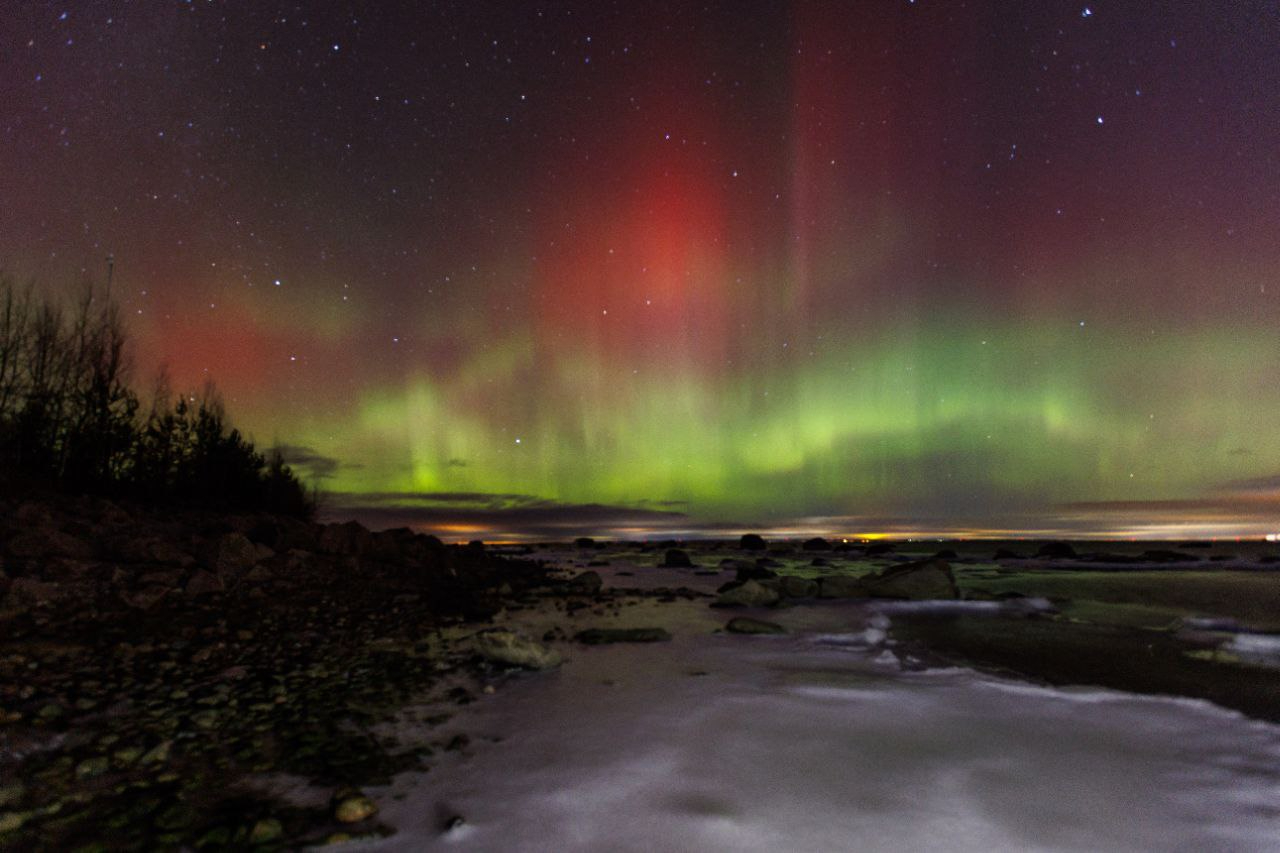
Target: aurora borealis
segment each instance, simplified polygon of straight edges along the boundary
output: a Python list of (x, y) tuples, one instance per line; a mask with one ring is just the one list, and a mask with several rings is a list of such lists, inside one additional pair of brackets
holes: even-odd
[(228, 3), (153, 1), (20, 4), (1, 20), (0, 269), (40, 288), (66, 287), (116, 261), (114, 292), (131, 317), (140, 385), (163, 363), (180, 386), (215, 378), (236, 420), (262, 444), (288, 444), (299, 469), (321, 477), (334, 510), (466, 536), (666, 533), (755, 526), (852, 534), (896, 532), (1246, 536), (1280, 529), (1280, 16), (1275, 3), (957, 3), (932, 0), (746, 3)]

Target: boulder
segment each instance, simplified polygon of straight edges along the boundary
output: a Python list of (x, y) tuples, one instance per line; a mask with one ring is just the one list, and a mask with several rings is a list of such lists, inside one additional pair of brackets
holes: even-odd
[(745, 617), (736, 617), (728, 622), (724, 629), (729, 633), (744, 634), (786, 634), (786, 629), (776, 623)]
[(778, 577), (777, 573), (767, 567), (751, 564), (737, 566), (736, 577), (737, 581), (758, 580), (765, 580), (774, 579)]
[(370, 545), (372, 534), (358, 522), (350, 521), (345, 523), (324, 525), (321, 529), (318, 538), (319, 549), (325, 553), (338, 555), (357, 556), (365, 552)]
[(47, 527), (23, 530), (10, 538), (6, 544), (7, 553), (13, 558), (38, 560), (56, 556), (77, 559), (90, 559), (93, 555), (93, 549), (91, 545), (75, 537), (56, 529)]
[(587, 594), (593, 594), (599, 591), (602, 587), (603, 582), (600, 574), (595, 571), (586, 571), (570, 579), (568, 583), (569, 587), (575, 592)]
[(895, 550), (895, 545), (891, 542), (875, 542), (867, 546), (865, 550), (865, 555), (869, 557), (874, 556), (879, 556), (891, 553)]
[(1073, 547), (1067, 542), (1056, 541), (1046, 543), (1041, 546), (1036, 553), (1036, 557), (1042, 558), (1059, 559), (1071, 559), (1077, 557), (1077, 553)]
[(559, 653), (512, 630), (499, 628), (480, 632), (473, 638), (473, 645), (477, 653), (490, 662), (529, 669), (548, 669), (556, 666), (562, 661)]
[(688, 554), (683, 550), (671, 548), (666, 551), (663, 562), (660, 567), (669, 568), (693, 568), (694, 565)]
[(224, 534), (211, 542), (201, 551), (199, 561), (202, 567), (224, 579), (235, 579), (251, 568), (259, 561), (275, 554), (268, 546), (253, 543), (248, 537), (241, 533), (232, 532)]
[(659, 627), (644, 627), (627, 629), (588, 629), (580, 632), (574, 637), (575, 641), (588, 645), (596, 645), (629, 642), (638, 643), (663, 642), (670, 641), (672, 638), (669, 632)]
[(764, 551), (767, 547), (765, 540), (760, 535), (751, 533), (742, 535), (739, 542), (739, 548), (748, 551)]
[(818, 596), (822, 598), (863, 598), (867, 596), (866, 588), (862, 584), (861, 579), (843, 575), (833, 575), (818, 578)]
[(861, 579), (864, 586), (870, 596), (913, 600), (958, 599), (960, 594), (950, 566), (945, 560), (930, 559), (922, 561), (897, 565)]
[(213, 593), (225, 591), (225, 585), (221, 577), (209, 571), (202, 569), (198, 569), (187, 582), (185, 588), (186, 594), (193, 597)]
[(742, 583), (730, 584), (721, 588), (719, 596), (715, 602), (715, 606), (728, 607), (765, 607), (777, 604), (781, 597), (777, 589), (765, 585), (756, 580), (748, 580)]
[(595, 540), (589, 537), (580, 537), (574, 540), (574, 547), (580, 549), (593, 549), (597, 547)]
[(802, 549), (806, 551), (830, 551), (830, 545), (827, 540), (820, 537), (815, 537), (805, 541), (802, 545)]
[(785, 597), (794, 598), (808, 598), (817, 597), (819, 590), (819, 585), (816, 580), (792, 576), (785, 576), (780, 579), (780, 591)]
[(1001, 548), (996, 550), (993, 559), (997, 561), (1015, 559), (1021, 559), (1025, 558), (1020, 554), (1007, 548)]
[(943, 560), (954, 560), (958, 559), (958, 555), (956, 551), (952, 549), (941, 549), (934, 554), (932, 558)]

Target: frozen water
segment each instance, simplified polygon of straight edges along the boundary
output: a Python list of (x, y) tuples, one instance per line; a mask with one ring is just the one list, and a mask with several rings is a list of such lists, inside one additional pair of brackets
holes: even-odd
[[(770, 616), (793, 630), (788, 636), (744, 637), (711, 633), (726, 617), (698, 603), (624, 609), (623, 624), (664, 624), (676, 637), (668, 644), (571, 648), (560, 671), (511, 678), (456, 722), (473, 736), (470, 756), (451, 757), (380, 794), (383, 818), (398, 828), (396, 835), (361, 849), (539, 851), (1280, 850), (1280, 728), (1199, 701), (1138, 696), (1094, 689), (1061, 690), (996, 679), (965, 669), (904, 671), (884, 633), (892, 613), (834, 605), (781, 611)], [(443, 820), (457, 813), (467, 823), (446, 833)]]

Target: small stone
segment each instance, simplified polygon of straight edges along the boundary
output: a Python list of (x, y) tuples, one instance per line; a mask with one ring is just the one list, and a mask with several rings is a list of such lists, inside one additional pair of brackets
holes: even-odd
[(219, 717), (218, 712), (211, 710), (205, 710), (191, 715), (191, 722), (199, 728), (204, 729), (211, 729), (216, 727), (219, 721)]
[(6, 807), (14, 805), (21, 801), (26, 794), (27, 788), (20, 782), (14, 782), (0, 787), (0, 807)]
[(248, 841), (252, 844), (265, 844), (281, 838), (283, 834), (283, 827), (280, 821), (274, 818), (264, 818), (255, 822), (250, 832)]
[(473, 640), (476, 651), (483, 657), (492, 662), (531, 669), (547, 669), (558, 665), (562, 661), (559, 653), (516, 632), (506, 629), (492, 629), (478, 633)]
[(75, 774), (78, 779), (85, 779), (97, 777), (107, 772), (109, 768), (109, 759), (105, 756), (97, 756), (92, 758), (81, 761), (75, 768)]
[(360, 822), (376, 814), (378, 810), (376, 804), (366, 796), (357, 792), (347, 791), (343, 796), (336, 798), (333, 808), (334, 818), (341, 823), (347, 824)]
[(143, 751), (140, 747), (133, 746), (118, 749), (112, 754), (116, 764), (123, 767), (127, 767), (137, 763), (142, 756)]
[(172, 745), (172, 740), (165, 740), (149, 750), (140, 758), (140, 763), (145, 765), (169, 762)]

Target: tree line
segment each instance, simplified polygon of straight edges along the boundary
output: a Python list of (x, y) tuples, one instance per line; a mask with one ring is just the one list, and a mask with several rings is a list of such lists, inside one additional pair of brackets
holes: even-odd
[(306, 490), (278, 452), (261, 453), (228, 420), (223, 403), (211, 383), (196, 393), (174, 394), (163, 370), (146, 402), (131, 386), (127, 331), (117, 305), (89, 285), (70, 303), (20, 287), (7, 278), (0, 280), (0, 492), (15, 494), (47, 491), (77, 493), (231, 511), (264, 511), (309, 519), (315, 512), (315, 495)]

